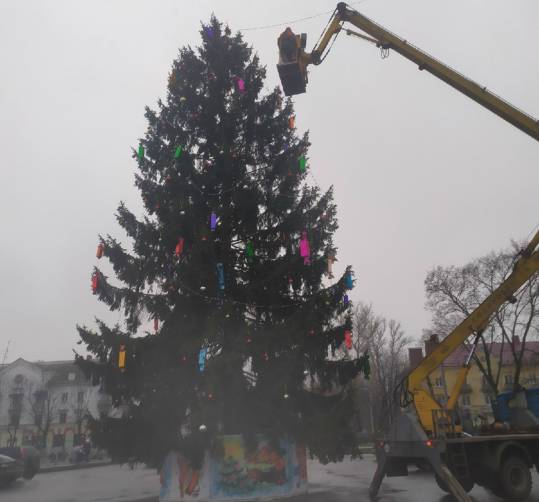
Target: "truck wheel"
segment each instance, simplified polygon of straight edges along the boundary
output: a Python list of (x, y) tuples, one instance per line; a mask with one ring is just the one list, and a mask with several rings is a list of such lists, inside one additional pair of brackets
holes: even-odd
[[(457, 478), (462, 487), (466, 493), (470, 492), (474, 486), (474, 481), (469, 478)], [(435, 479), (437, 484), (440, 489), (446, 493), (451, 493), (445, 482), (435, 473)]]
[(518, 457), (509, 457), (503, 462), (500, 473), (500, 487), (504, 498), (513, 502), (518, 502), (527, 499), (531, 491), (532, 484), (531, 473), (525, 461)]

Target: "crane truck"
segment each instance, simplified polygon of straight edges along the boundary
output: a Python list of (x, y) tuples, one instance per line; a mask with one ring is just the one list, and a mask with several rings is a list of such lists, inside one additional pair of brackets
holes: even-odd
[[(539, 469), (539, 420), (528, 408), (524, 391), (515, 392), (511, 404), (511, 419), (503, 428), (494, 426), (482, 434), (470, 435), (463, 431), (456, 406), (477, 346), (491, 318), (505, 302), (514, 302), (517, 291), (539, 271), (539, 230), (517, 256), (511, 273), (487, 298), (428, 354), (417, 366), (410, 371), (396, 390), (401, 410), (388, 435), (375, 443), (377, 469), (370, 486), (370, 496), (375, 498), (385, 476), (406, 476), (410, 465), (426, 461), (431, 465), (440, 489), (452, 494), (460, 502), (471, 502), (468, 492), (477, 484), (486, 488), (502, 499), (513, 501), (525, 501), (531, 490), (531, 468)], [(279, 62), (277, 67), (285, 95), (289, 96), (306, 92), (309, 65), (319, 65), (326, 57), (331, 43), (341, 31), (371, 43), (386, 53), (392, 49), (417, 65), (419, 70), (426, 71), (440, 79), (530, 136), (539, 142), (539, 121), (497, 96), (492, 92), (379, 25), (341, 1), (312, 52), (306, 52), (306, 34), (297, 35), (288, 29), (279, 38)], [(469, 352), (446, 403), (439, 403), (430, 392), (426, 383), (429, 375), (463, 344), (468, 348)], [(361, 32), (348, 28), (346, 23), (358, 28)]]

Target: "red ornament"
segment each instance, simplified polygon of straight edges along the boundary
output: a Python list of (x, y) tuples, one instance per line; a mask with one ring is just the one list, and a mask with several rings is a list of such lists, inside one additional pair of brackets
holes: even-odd
[(268, 361), (269, 360), (269, 356), (267, 352), (264, 352), (263, 356), (265, 361)]
[(315, 336), (315, 332), (314, 329), (311, 329), (309, 332), (309, 336)]
[(104, 245), (103, 243), (99, 243), (97, 247), (96, 256), (99, 259), (101, 259), (103, 255), (104, 249)]
[(252, 338), (248, 336), (247, 338), (246, 336), (246, 343), (250, 343), (252, 342)]
[(154, 330), (156, 333), (159, 329), (159, 319), (156, 317), (154, 317)]
[(184, 238), (182, 237), (181, 236), (178, 240), (178, 242), (175, 248), (175, 256), (178, 257), (182, 254), (184, 246)]
[(97, 272), (94, 272), (91, 279), (91, 283), (92, 293), (95, 294), (97, 293), (98, 283), (98, 276)]
[(352, 333), (350, 330), (346, 330), (345, 333), (345, 345), (348, 350), (351, 350), (352, 348)]

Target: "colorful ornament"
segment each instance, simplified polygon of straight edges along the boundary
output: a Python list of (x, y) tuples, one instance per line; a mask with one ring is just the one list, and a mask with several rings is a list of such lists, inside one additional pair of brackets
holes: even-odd
[(154, 322), (154, 330), (156, 333), (159, 329), (159, 319), (156, 317), (155, 316), (153, 320)]
[(118, 360), (118, 365), (119, 369), (123, 370), (125, 369), (126, 361), (126, 352), (125, 345), (120, 345), (119, 349)]
[(334, 277), (332, 267), (333, 269), (333, 265), (336, 260), (336, 258), (334, 255), (330, 255), (327, 259), (327, 272), (328, 278), (333, 279)]
[(206, 26), (204, 29), (206, 34), (208, 38), (213, 38), (214, 34), (214, 30), (213, 27), (209, 26)]
[(104, 249), (104, 245), (103, 243), (99, 243), (97, 247), (96, 256), (99, 259), (101, 259), (103, 255)]
[(309, 332), (309, 336), (315, 336), (315, 332), (314, 329), (311, 329)]
[(289, 127), (290, 129), (294, 129), (295, 127), (295, 116), (293, 115), (289, 117)]
[(176, 159), (180, 158), (181, 155), (183, 150), (181, 146), (177, 146), (176, 150), (175, 148), (174, 158)]
[(217, 215), (213, 212), (212, 211), (210, 218), (210, 225), (211, 231), (215, 231), (216, 230), (217, 222)]
[(241, 93), (245, 92), (245, 82), (242, 78), (236, 77), (236, 83), (238, 91)]
[(306, 170), (306, 159), (304, 155), (301, 155), (298, 160), (299, 170), (300, 172), (304, 173)]
[(307, 232), (303, 230), (300, 245), (300, 256), (304, 258), (304, 264), (306, 265), (310, 265), (310, 247), (309, 242), (307, 236)]
[(138, 150), (137, 155), (139, 159), (140, 159), (144, 158), (145, 152), (144, 146), (141, 144), (140, 143)]
[(245, 252), (248, 259), (251, 260), (253, 257), (254, 259), (254, 246), (252, 242), (253, 241), (248, 241), (246, 245)]
[(350, 330), (346, 330), (345, 333), (345, 340), (344, 338), (346, 348), (349, 350), (353, 349), (352, 348), (352, 333)]
[(347, 294), (345, 294), (343, 298), (343, 300), (344, 306), (348, 306), (349, 302), (349, 298)]
[(348, 290), (354, 289), (353, 288), (353, 280), (352, 273), (349, 271), (348, 271), (345, 276), (345, 285)]
[(225, 282), (224, 271), (224, 267), (223, 263), (217, 263), (216, 268), (217, 269), (218, 283), (219, 290), (222, 292), (225, 290)]
[(198, 363), (199, 365), (199, 371), (202, 372), (205, 370), (205, 366), (207, 350), (206, 348), (202, 348), (199, 353)]
[(268, 361), (269, 360), (269, 356), (267, 352), (264, 352), (263, 357), (265, 361)]
[(182, 256), (180, 255), (182, 254), (184, 247), (184, 239), (185, 238), (181, 237), (178, 240), (178, 242), (175, 248), (175, 252), (174, 253), (176, 257)]
[(97, 272), (94, 272), (91, 279), (91, 283), (92, 293), (95, 295), (97, 293), (98, 283), (98, 276)]

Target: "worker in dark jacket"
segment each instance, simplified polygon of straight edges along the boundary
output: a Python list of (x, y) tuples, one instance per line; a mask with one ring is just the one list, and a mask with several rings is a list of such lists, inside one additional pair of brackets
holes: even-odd
[(292, 31), (290, 27), (287, 27), (285, 31), (279, 36), (278, 41), (278, 45), (281, 57), (283, 63), (287, 63), (296, 61), (297, 57), (297, 48), (296, 35)]

